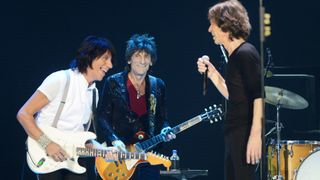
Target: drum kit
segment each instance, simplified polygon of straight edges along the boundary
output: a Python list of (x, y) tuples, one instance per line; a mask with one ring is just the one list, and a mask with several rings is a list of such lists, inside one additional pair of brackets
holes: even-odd
[(304, 98), (297, 94), (281, 88), (268, 86), (265, 86), (266, 99), (265, 99), (266, 103), (270, 104), (276, 107), (276, 118), (275, 127), (268, 132), (266, 136), (272, 132), (270, 131), (276, 131), (276, 140), (272, 139), (267, 148), (268, 166), (268, 180), (320, 180), (320, 142), (316, 141), (296, 140), (281, 140), (281, 131), (282, 125), (280, 121), (280, 109), (283, 108), (296, 110), (299, 109), (306, 109), (309, 105), (307, 101)]

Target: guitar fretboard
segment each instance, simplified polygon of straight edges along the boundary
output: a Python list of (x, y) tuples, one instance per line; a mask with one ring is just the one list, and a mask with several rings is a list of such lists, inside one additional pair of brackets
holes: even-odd
[(111, 154), (112, 152), (111, 150), (97, 149), (93, 149), (83, 148), (77, 147), (76, 150), (76, 152), (78, 156), (89, 157), (105, 157), (106, 154), (110, 152)]
[(147, 160), (145, 159), (147, 159), (147, 155), (145, 153), (133, 152), (118, 152), (117, 155), (118, 153), (119, 160), (135, 159)]
[[(141, 143), (136, 143), (136, 146), (140, 148), (144, 151), (145, 151), (154, 146), (164, 141), (164, 139), (163, 135), (159, 134), (158, 135), (145, 141)], [(202, 119), (200, 115), (191, 119), (176, 126), (172, 128), (173, 133), (176, 134), (177, 134), (202, 121)]]
[[(210, 107), (209, 106), (209, 110), (205, 109), (205, 113), (203, 113), (176, 126), (172, 128), (172, 132), (175, 134), (177, 134), (195, 125), (204, 120), (210, 120), (211, 123), (216, 122), (218, 121), (218, 117), (221, 121), (221, 117), (220, 116), (222, 112), (220, 108), (215, 105), (214, 104), (214, 108)], [(139, 142), (135, 144), (136, 148), (140, 150), (146, 151), (152, 147), (164, 141), (164, 138), (162, 134), (158, 134), (158, 135), (151, 138), (143, 142)], [(214, 119), (216, 121), (211, 121)]]
[(199, 116), (201, 115), (197, 116), (189, 120), (178, 125), (173, 128), (173, 133), (176, 134), (177, 134), (197, 124), (202, 121), (201, 117)]
[(107, 154), (114, 156), (112, 157), (120, 160), (135, 159), (147, 160), (147, 156), (145, 153), (141, 152), (123, 152), (111, 150), (99, 149), (92, 149), (76, 147), (76, 152), (78, 156), (87, 157), (107, 157)]

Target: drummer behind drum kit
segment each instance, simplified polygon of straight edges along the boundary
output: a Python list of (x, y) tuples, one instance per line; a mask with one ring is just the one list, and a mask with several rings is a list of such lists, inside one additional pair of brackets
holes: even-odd
[[(280, 116), (279, 112), (281, 108), (294, 109), (304, 109), (308, 107), (308, 102), (302, 97), (294, 93), (284, 89), (275, 87), (265, 86), (266, 97), (265, 99), (266, 103), (276, 106), (277, 115), (277, 119), (274, 127), (271, 131), (276, 130), (277, 137), (276, 140), (272, 140), (268, 146), (267, 150), (268, 152), (268, 180), (320, 180), (320, 142), (316, 141), (293, 140), (281, 140), (280, 134), (281, 130)], [(267, 135), (271, 133), (270, 131)]]

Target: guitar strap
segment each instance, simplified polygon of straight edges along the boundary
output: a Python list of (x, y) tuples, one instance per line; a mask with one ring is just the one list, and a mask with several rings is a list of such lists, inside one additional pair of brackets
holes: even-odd
[(157, 79), (154, 77), (149, 75), (150, 87), (150, 91), (149, 104), (150, 102), (149, 111), (149, 125), (150, 135), (153, 136), (154, 136), (155, 123), (155, 119), (156, 109), (157, 101), (156, 97), (158, 97), (157, 94), (158, 94), (157, 89)]
[[(68, 71), (68, 70), (65, 71), (67, 78), (66, 84), (62, 98), (59, 105), (58, 110), (55, 116), (52, 126), (56, 128), (57, 128), (57, 124), (64, 106), (65, 104), (68, 93), (69, 88), (70, 84), (70, 75)], [(96, 89), (91, 90), (93, 91), (92, 109), (92, 112), (89, 119), (89, 122), (86, 124), (84, 126), (85, 131), (88, 131), (90, 127), (91, 123), (92, 119), (93, 121), (95, 110), (96, 112)], [(94, 133), (95, 131), (95, 126), (94, 128)]]
[[(96, 133), (96, 126), (98, 125), (96, 125), (94, 120), (95, 116), (96, 108), (97, 110), (96, 103), (96, 89), (93, 89), (92, 91), (93, 95), (92, 100), (92, 112), (89, 119), (89, 122), (86, 124), (84, 126), (85, 131), (89, 131), (89, 130)], [(93, 122), (93, 129), (89, 128), (91, 127), (91, 123)]]
[(57, 126), (58, 121), (60, 117), (62, 111), (65, 103), (66, 101), (67, 96), (70, 83), (70, 75), (68, 71), (69, 70), (65, 70), (65, 71), (67, 78), (66, 84), (62, 98), (60, 102), (60, 104), (58, 108), (58, 110), (54, 118), (54, 120), (52, 126), (56, 128)]

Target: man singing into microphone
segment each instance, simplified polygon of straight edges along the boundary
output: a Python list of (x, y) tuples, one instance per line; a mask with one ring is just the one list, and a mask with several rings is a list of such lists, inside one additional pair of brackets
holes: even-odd
[(246, 10), (238, 0), (230, 0), (228, 1), (220, 2), (209, 9), (208, 16), (210, 23), (208, 31), (212, 34), (215, 44), (224, 46), (227, 51), (229, 60), (228, 59), (225, 80), (221, 75), (209, 61), (208, 58), (199, 58), (197, 62), (199, 72), (204, 74), (207, 70), (208, 77), (214, 84), (219, 91), (228, 101), (228, 108), (224, 128), (225, 150), (225, 180), (251, 180), (255, 179), (254, 168), (254, 164), (258, 163), (261, 157), (262, 145), (262, 134), (263, 100), (262, 95), (260, 69), (261, 64), (258, 53), (255, 47), (246, 41), (251, 29), (248, 15)]

